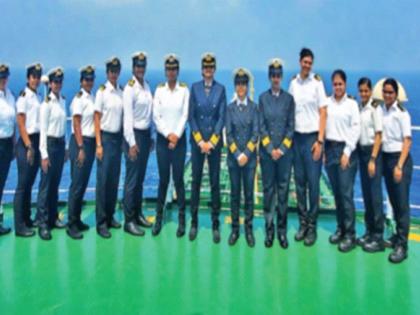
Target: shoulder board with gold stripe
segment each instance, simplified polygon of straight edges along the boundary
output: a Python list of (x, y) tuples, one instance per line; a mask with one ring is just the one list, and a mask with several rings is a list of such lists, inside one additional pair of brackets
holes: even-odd
[(23, 90), (20, 92), (20, 96), (25, 97), (26, 94), (25, 90)]
[(376, 100), (372, 100), (371, 105), (371, 106), (375, 108), (379, 106), (380, 104), (380, 102)]
[(103, 84), (102, 83), (99, 87), (100, 92), (101, 91), (104, 91), (106, 88), (107, 87)]
[(314, 77), (316, 80), (321, 81), (322, 81), (322, 79), (320, 75), (319, 74), (315, 74)]
[(128, 85), (131, 87), (134, 86), (135, 82), (136, 81), (132, 79), (128, 81)]
[(355, 100), (354, 96), (348, 94), (347, 97), (350, 99)]
[(406, 112), (406, 110), (402, 103), (398, 102), (397, 105), (397, 106), (400, 110), (404, 112), (405, 110)]
[(80, 98), (83, 94), (82, 90), (81, 92), (80, 90), (77, 94), (77, 97)]
[(45, 97), (45, 102), (47, 102), (47, 103), (52, 99), (48, 96)]
[(164, 87), (165, 85), (165, 83), (160, 83), (159, 82), (158, 87)]
[(183, 82), (181, 82), (178, 84), (182, 87), (187, 87), (187, 84)]

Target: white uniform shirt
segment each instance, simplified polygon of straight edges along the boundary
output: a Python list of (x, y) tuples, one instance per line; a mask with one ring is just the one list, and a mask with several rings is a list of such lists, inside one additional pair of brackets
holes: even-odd
[(177, 82), (174, 90), (170, 90), (168, 83), (158, 86), (155, 93), (153, 104), (153, 120), (156, 126), (157, 131), (166, 138), (171, 133), (175, 133), (179, 138), (183, 135), (188, 117), (189, 96), (189, 92), (188, 88), (185, 84), (181, 84)]
[(29, 135), (39, 133), (40, 131), (40, 123), (39, 119), (40, 113), (40, 108), (42, 100), (41, 96), (37, 92), (32, 90), (28, 87), (26, 87), (19, 97), (16, 103), (17, 114), (25, 114), (25, 124), (26, 130)]
[(320, 117), (319, 112), (320, 108), (327, 106), (327, 99), (324, 86), (322, 80), (311, 72), (306, 79), (302, 79), (299, 73), (290, 83), (289, 92), (294, 98), (296, 106), (295, 107), (295, 131), (301, 133), (308, 133), (317, 132), (319, 129), (319, 123)]
[(365, 106), (361, 105), (360, 108), (361, 130), (360, 143), (363, 146), (370, 146), (374, 144), (375, 138), (375, 134), (383, 132), (383, 112), (381, 106), (376, 106), (376, 107), (372, 105), (373, 100), (371, 98)]
[(41, 158), (44, 159), (48, 158), (47, 143), (47, 137), (53, 137), (57, 138), (65, 136), (66, 126), (66, 105), (65, 100), (61, 95), (59, 99), (51, 92), (48, 97), (46, 101), (41, 104), (40, 113), (40, 150)]
[[(72, 116), (81, 116), (81, 122), (82, 136), (91, 137), (95, 137), (94, 122), (94, 107), (95, 105), (94, 96), (83, 89), (74, 97), (74, 98), (71, 104), (71, 110)], [(74, 135), (74, 127), (72, 122), (72, 132)]]
[(13, 136), (15, 129), (16, 112), (15, 103), (15, 99), (13, 95), (10, 90), (6, 88), (6, 91), (0, 91), (0, 138), (4, 139), (5, 138), (9, 138)]
[(330, 96), (327, 100), (327, 114), (326, 135), (326, 139), (328, 140), (340, 142), (345, 142), (344, 154), (350, 157), (351, 154), (355, 149), (360, 136), (360, 116), (358, 104), (355, 100), (350, 98), (345, 94), (341, 100), (337, 101), (334, 96)]
[(130, 147), (136, 145), (134, 133), (134, 129), (146, 130), (151, 126), (153, 98), (148, 83), (144, 80), (143, 87), (133, 75), (133, 79), (128, 82), (124, 89), (123, 97), (124, 107), (124, 136)]
[(120, 132), (122, 126), (123, 104), (123, 92), (119, 85), (116, 89), (108, 80), (104, 86), (103, 86), (97, 91), (94, 110), (97, 112), (101, 113), (101, 130), (108, 132), (115, 133)]
[(382, 151), (389, 153), (402, 152), (403, 142), (404, 138), (412, 136), (411, 129), (411, 118), (409, 114), (406, 110), (399, 107), (397, 101), (390, 107), (389, 111), (384, 104), (383, 107), (383, 142)]

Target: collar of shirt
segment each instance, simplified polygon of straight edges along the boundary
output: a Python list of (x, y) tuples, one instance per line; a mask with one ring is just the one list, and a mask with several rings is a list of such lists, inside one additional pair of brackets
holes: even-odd
[(315, 74), (311, 72), (311, 74), (310, 72), (307, 78), (302, 78), (300, 73), (297, 74), (297, 78), (300, 83), (303, 83), (307, 81), (311, 81), (314, 78)]
[(61, 102), (60, 101), (62, 100), (61, 94), (59, 98), (57, 98), (55, 94), (52, 92), (50, 92), (49, 97), (51, 101)]
[(5, 98), (6, 98), (6, 95), (7, 91), (0, 90), (0, 97)]
[(279, 97), (282, 91), (281, 88), (279, 91), (275, 92), (270, 88), (270, 91), (273, 96), (278, 97)]
[(245, 98), (242, 102), (239, 98), (239, 96), (236, 101), (237, 106), (238, 106), (242, 105), (247, 106), (248, 102), (248, 98), (246, 96)]
[(372, 107), (373, 109), (372, 104), (373, 100), (371, 97), (365, 105), (364, 106), (361, 102), (360, 104), (362, 112), (363, 111), (370, 110)]
[(177, 81), (173, 90), (170, 89), (168, 82), (165, 83), (165, 88), (170, 91), (174, 91), (178, 90), (179, 86), (179, 81)]
[(211, 88), (213, 86), (214, 80), (212, 80), (209, 82), (205, 80), (203, 80), (204, 87), (209, 88)]
[(120, 89), (117, 83), (117, 87), (113, 87), (115, 86), (108, 80), (105, 84), (106, 88), (110, 90), (111, 91), (119, 91)]
[(347, 93), (345, 93), (341, 99), (337, 101), (336, 97), (334, 96), (336, 95), (332, 95), (331, 98), (333, 102), (334, 103), (338, 105), (339, 105), (345, 102), (348, 98)]

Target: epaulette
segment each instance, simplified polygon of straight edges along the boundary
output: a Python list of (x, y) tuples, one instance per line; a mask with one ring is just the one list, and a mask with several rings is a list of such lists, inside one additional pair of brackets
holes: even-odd
[(350, 99), (355, 100), (355, 97), (351, 95), (348, 94), (347, 97)]
[(106, 88), (107, 87), (103, 84), (102, 83), (99, 87), (100, 92), (101, 91), (104, 91)]
[(380, 104), (381, 103), (377, 100), (372, 100), (371, 105), (371, 106), (375, 108), (379, 106)]
[(296, 73), (292, 78), (292, 80), (297, 79), (298, 75)]
[(128, 85), (131, 87), (133, 87), (135, 83), (135, 80), (134, 79), (130, 79), (128, 82)]
[(405, 110), (406, 112), (406, 110), (402, 103), (398, 102), (397, 105), (397, 106), (400, 110), (404, 112)]
[(158, 84), (158, 87), (164, 87), (165, 85), (165, 83), (162, 83)]
[(47, 102), (47, 103), (52, 99), (48, 96), (45, 97), (45, 102)]
[(82, 90), (81, 92), (80, 90), (77, 94), (77, 97), (80, 98), (83, 94)]
[(25, 90), (23, 90), (20, 92), (20, 96), (25, 97), (26, 94)]
[(124, 90), (124, 87), (121, 85), (119, 85), (119, 88), (122, 90)]
[(181, 82), (178, 84), (182, 87), (188, 87), (188, 85), (186, 83), (182, 82)]
[(316, 80), (321, 81), (322, 81), (322, 79), (320, 75), (316, 74), (315, 73), (314, 77)]

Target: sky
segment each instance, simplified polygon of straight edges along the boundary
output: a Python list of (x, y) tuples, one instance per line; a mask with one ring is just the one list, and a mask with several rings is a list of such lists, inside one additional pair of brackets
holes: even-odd
[(145, 49), (149, 57), (149, 69), (162, 69), (164, 55), (172, 51), (180, 56), (182, 69), (196, 69), (200, 68), (200, 57), (203, 52), (210, 51), (216, 53), (219, 69), (231, 69), (240, 66), (261, 70), (266, 68), (269, 57), (279, 57), (284, 60), (286, 68), (298, 69), (298, 53), (303, 46), (310, 47), (315, 53), (315, 66), (323, 70), (342, 68), (348, 71), (372, 70), (383, 71), (420, 71), (420, 1), (416, 0), (278, 0), (274, 1), (258, 0), (106, 0), (0, 0), (2, 16), (0, 62), (5, 62), (16, 68), (21, 68), (34, 61), (41, 61), (47, 68), (59, 65), (69, 68), (77, 68), (86, 64), (93, 64), (100, 68), (108, 57), (115, 55), (121, 58), (124, 66), (130, 67), (132, 52)]

